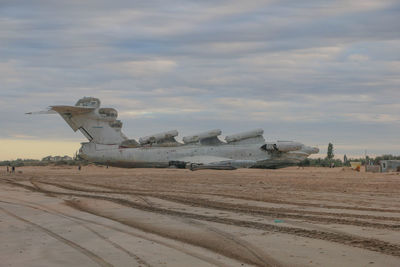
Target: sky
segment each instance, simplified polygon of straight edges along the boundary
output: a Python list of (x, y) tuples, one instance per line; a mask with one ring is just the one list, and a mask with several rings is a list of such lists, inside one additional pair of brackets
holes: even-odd
[(72, 105), (82, 96), (93, 96), (101, 99), (103, 106), (116, 108), (124, 124), (123, 132), (132, 139), (177, 128), (181, 137), (203, 131), (218, 128), (226, 135), (258, 128), (264, 128), (264, 136), (267, 141), (292, 140), (319, 147), (323, 155), (329, 142), (333, 143), (336, 155), (363, 156), (366, 150), (369, 155), (400, 154), (400, 0), (332, 0), (232, 1), (216, 0), (192, 1), (188, 0), (154, 1), (102, 0), (34, 1), (0, 0), (0, 160), (20, 158), (39, 158), (49, 155), (72, 155), (85, 139), (79, 132), (74, 133), (58, 115), (28, 116), (25, 112), (42, 110), (51, 105), (63, 104)]

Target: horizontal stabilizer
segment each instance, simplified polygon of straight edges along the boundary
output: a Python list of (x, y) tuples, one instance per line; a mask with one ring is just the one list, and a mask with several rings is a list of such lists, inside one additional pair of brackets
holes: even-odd
[(94, 110), (96, 108), (89, 107), (85, 107), (67, 106), (52, 106), (51, 105), (50, 110), (53, 110), (61, 114), (65, 114), (68, 113), (72, 115), (79, 115), (83, 114), (88, 113)]
[(136, 146), (135, 142), (131, 140), (127, 142), (128, 138), (121, 132), (122, 126), (122, 122), (118, 120), (117, 121), (118, 113), (114, 108), (100, 108), (100, 100), (93, 97), (86, 97), (79, 99), (75, 106), (67, 105), (55, 105), (51, 106), (45, 111), (26, 113), (29, 114), (51, 114), (58, 113), (75, 132), (79, 130), (88, 140), (97, 144), (106, 145), (120, 145), (122, 142), (127, 141), (123, 144), (129, 147)]
[(66, 106), (50, 106), (48, 110), (32, 112), (28, 112), (24, 114), (34, 115), (47, 114), (57, 114), (57, 113), (61, 114), (65, 114), (67, 113), (73, 115), (78, 115), (88, 113), (94, 110), (94, 108), (86, 107)]
[(33, 115), (50, 114), (57, 114), (57, 112), (53, 110), (49, 109), (49, 110), (40, 111), (32, 112), (28, 112), (24, 114)]

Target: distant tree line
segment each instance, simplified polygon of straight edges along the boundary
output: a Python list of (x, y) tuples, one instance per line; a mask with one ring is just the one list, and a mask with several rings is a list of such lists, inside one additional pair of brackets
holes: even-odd
[(361, 162), (363, 166), (364, 164), (378, 165), (383, 160), (400, 160), (400, 156), (396, 156), (389, 154), (384, 155), (375, 157), (369, 157), (369, 156), (357, 158), (348, 158), (344, 154), (343, 160), (339, 159), (334, 159), (334, 151), (333, 144), (329, 142), (327, 152), (327, 156), (324, 158), (315, 158), (317, 159), (307, 158), (298, 164), (298, 166), (303, 166), (328, 167), (333, 166), (332, 163), (336, 167), (342, 167), (346, 166), (349, 167), (351, 162)]
[(13, 166), (17, 167), (24, 166), (45, 166), (46, 164), (47, 163), (40, 161), (42, 160), (30, 159), (15, 159), (17, 160), (12, 160), (0, 161), (0, 166)]
[[(0, 161), (0, 166), (12, 166), (16, 167), (27, 166), (47, 166), (52, 165), (56, 166), (65, 165), (75, 166), (80, 165), (87, 165), (88, 163), (87, 161), (83, 160), (76, 155), (72, 158), (66, 160), (62, 160), (52, 161), (47, 159), (50, 157), (46, 157), (41, 160), (33, 159), (20, 159), (12, 160)], [(58, 157), (61, 158), (63, 157)]]
[(355, 161), (356, 162), (361, 162), (363, 166), (367, 163), (373, 165), (379, 165), (382, 160), (400, 160), (400, 156), (395, 156), (390, 154), (386, 154), (388, 155), (384, 155), (375, 157), (368, 157), (370, 156), (359, 158), (351, 158), (344, 160), (339, 159), (317, 158), (316, 159), (308, 158), (298, 164), (298, 166), (304, 166), (327, 167), (331, 166), (332, 163), (334, 163), (334, 166), (339, 167), (345, 167), (345, 166), (349, 167), (351, 162)]

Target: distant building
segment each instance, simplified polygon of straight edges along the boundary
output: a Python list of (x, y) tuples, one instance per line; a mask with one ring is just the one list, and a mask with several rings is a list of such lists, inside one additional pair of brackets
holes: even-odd
[(400, 160), (381, 160), (380, 163), (381, 168), (381, 172), (387, 172), (400, 171)]

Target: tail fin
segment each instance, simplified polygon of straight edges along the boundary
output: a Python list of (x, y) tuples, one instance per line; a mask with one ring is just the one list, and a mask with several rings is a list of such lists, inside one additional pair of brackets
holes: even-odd
[(121, 132), (122, 122), (117, 119), (118, 114), (116, 110), (112, 108), (100, 108), (100, 100), (92, 97), (84, 97), (77, 102), (74, 106), (51, 106), (48, 112), (28, 113), (29, 114), (58, 113), (68, 124), (74, 131), (80, 130), (85, 137), (90, 141), (100, 144), (119, 144), (128, 138)]

